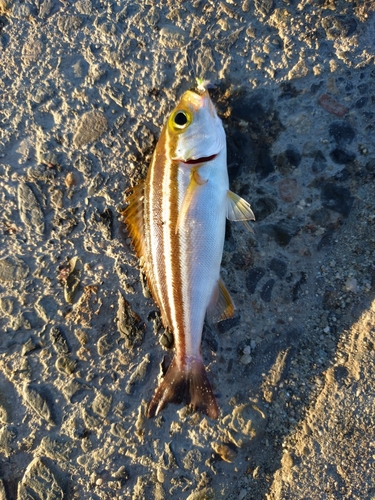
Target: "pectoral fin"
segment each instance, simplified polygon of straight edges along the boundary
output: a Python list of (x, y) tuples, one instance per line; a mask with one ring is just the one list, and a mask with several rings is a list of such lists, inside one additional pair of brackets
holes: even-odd
[(255, 220), (254, 214), (249, 203), (228, 189), (227, 206), (227, 219), (234, 221), (241, 221), (245, 226), (248, 230), (252, 231), (251, 226), (246, 222), (249, 220)]
[(202, 178), (199, 173), (197, 169), (191, 172), (190, 181), (183, 200), (179, 213), (175, 230), (175, 233), (177, 233), (190, 207), (199, 187), (207, 183), (209, 181)]
[(210, 319), (215, 323), (219, 322), (223, 320), (231, 318), (234, 314), (235, 307), (232, 300), (230, 295), (222, 279), (220, 278), (216, 287), (213, 293), (207, 313)]

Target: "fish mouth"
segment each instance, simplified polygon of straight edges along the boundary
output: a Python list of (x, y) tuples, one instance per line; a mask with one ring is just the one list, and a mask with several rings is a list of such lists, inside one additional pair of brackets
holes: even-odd
[(197, 164), (204, 163), (211, 161), (216, 158), (218, 154), (217, 153), (210, 156), (198, 158), (197, 159), (179, 160), (183, 163), (189, 165), (193, 165)]

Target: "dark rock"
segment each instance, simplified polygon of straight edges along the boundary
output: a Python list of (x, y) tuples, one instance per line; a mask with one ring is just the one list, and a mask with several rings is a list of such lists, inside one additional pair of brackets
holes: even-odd
[(317, 173), (319, 173), (323, 171), (327, 166), (327, 161), (323, 153), (319, 150), (318, 150), (314, 158), (312, 165), (312, 172)]
[(273, 0), (254, 0), (255, 11), (263, 16), (264, 16), (268, 15), (273, 7)]
[(333, 40), (344, 37), (348, 37), (356, 31), (357, 25), (357, 21), (352, 17), (332, 15), (333, 16), (327, 16), (322, 19), (322, 25), (326, 32), (327, 38), (329, 40)]
[[(285, 82), (280, 84), (281, 94), (280, 92), (279, 100), (283, 99), (287, 99), (294, 98), (301, 94), (302, 90), (297, 90), (297, 88), (289, 82)], [(320, 86), (323, 83), (321, 82)]]
[(287, 264), (286, 262), (282, 260), (277, 258), (273, 258), (270, 262), (269, 267), (276, 275), (279, 279), (283, 279), (286, 274), (287, 270)]
[(292, 178), (287, 178), (281, 180), (278, 185), (279, 194), (281, 199), (286, 203), (290, 203), (295, 200), (299, 192), (297, 180)]
[(128, 301), (125, 300), (120, 292), (118, 292), (117, 327), (119, 334), (125, 341), (125, 345), (127, 348), (131, 348), (142, 343), (144, 326), (140, 318), (132, 309)]
[(271, 300), (272, 294), (272, 290), (275, 283), (275, 280), (273, 279), (269, 279), (263, 286), (261, 291), (260, 294), (261, 299), (266, 302), (270, 302)]
[(324, 227), (329, 223), (331, 214), (330, 211), (325, 208), (319, 208), (311, 214), (311, 218), (314, 223), (320, 226)]
[(364, 83), (357, 85), (357, 88), (360, 94), (362, 95), (368, 92), (369, 87), (368, 84)]
[(346, 164), (351, 162), (354, 161), (355, 157), (356, 157), (355, 153), (346, 151), (346, 150), (340, 148), (336, 148), (330, 152), (330, 156), (333, 161), (337, 164)]
[(341, 366), (336, 366), (334, 369), (334, 375), (335, 381), (339, 383), (341, 382), (348, 377), (349, 373), (347, 368), (343, 366), (339, 365)]
[(285, 152), (286, 157), (290, 164), (296, 167), (301, 163), (301, 155), (296, 147), (292, 145), (288, 145), (287, 149)]
[(278, 244), (282, 247), (287, 246), (292, 238), (298, 231), (298, 229), (289, 227), (285, 225), (279, 223), (277, 224), (273, 224), (263, 225), (259, 228), (261, 232), (265, 233), (274, 240)]
[(269, 197), (263, 197), (259, 198), (252, 203), (252, 207), (254, 212), (256, 216), (256, 220), (259, 222), (265, 219), (271, 214), (276, 211), (278, 207), (276, 202), (273, 198)]
[(332, 183), (328, 183), (323, 185), (321, 191), (321, 196), (322, 206), (329, 209), (339, 213), (347, 217), (351, 210), (354, 199), (351, 195), (349, 189), (336, 185)]
[(368, 96), (365, 96), (356, 101), (355, 105), (354, 103), (354, 108), (359, 109), (363, 108), (368, 102), (369, 99)]
[(260, 147), (257, 153), (255, 168), (256, 172), (258, 173), (261, 179), (265, 178), (271, 173), (275, 170), (274, 165), (271, 158), (270, 153), (269, 147), (265, 145)]
[(352, 126), (348, 123), (344, 121), (337, 121), (330, 124), (329, 129), (329, 135), (334, 138), (337, 144), (351, 143), (355, 136), (355, 132)]
[(232, 318), (225, 320), (222, 321), (218, 323), (217, 328), (220, 333), (224, 333), (233, 328), (234, 327), (239, 325), (241, 321), (241, 317), (239, 315)]
[(365, 167), (368, 172), (370, 172), (375, 173), (375, 158), (372, 158), (367, 162)]
[(307, 281), (306, 273), (305, 272), (301, 272), (301, 277), (294, 285), (292, 291), (292, 300), (293, 302), (297, 301), (299, 297), (299, 293), (303, 284), (305, 284)]
[(251, 269), (247, 275), (246, 280), (246, 285), (248, 290), (250, 294), (253, 294), (255, 291), (258, 283), (262, 278), (265, 275), (266, 271), (264, 268), (260, 267), (256, 267)]
[(50, 331), (50, 336), (51, 342), (54, 348), (59, 355), (68, 354), (69, 352), (69, 348), (65, 337), (61, 331), (57, 328), (56, 327), (52, 327)]
[(346, 168), (344, 168), (334, 176), (335, 181), (343, 182), (347, 180), (351, 175), (350, 171)]

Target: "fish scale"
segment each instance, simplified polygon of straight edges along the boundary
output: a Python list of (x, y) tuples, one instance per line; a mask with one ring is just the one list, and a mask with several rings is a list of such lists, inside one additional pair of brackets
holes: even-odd
[(204, 321), (207, 313), (216, 321), (231, 317), (234, 312), (234, 306), (229, 293), (220, 277), (220, 266), (224, 243), (226, 218), (243, 221), (253, 220), (254, 216), (249, 204), (229, 190), (224, 129), (206, 89), (201, 85), (194, 91), (185, 92), (163, 129), (152, 159), (146, 180), (134, 188), (132, 193), (127, 199), (128, 206), (124, 212), (125, 222), (153, 296), (160, 309), (163, 325), (172, 331), (175, 339), (175, 355), (149, 406), (148, 417), (156, 416), (168, 402), (184, 402), (213, 418), (217, 418), (219, 411), (204, 365), (201, 353), (201, 340)]

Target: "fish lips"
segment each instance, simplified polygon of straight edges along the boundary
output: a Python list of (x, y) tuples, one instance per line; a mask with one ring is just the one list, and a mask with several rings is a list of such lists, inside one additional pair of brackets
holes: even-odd
[(185, 160), (179, 159), (176, 161), (178, 161), (187, 165), (192, 165), (204, 163), (209, 162), (215, 159), (218, 155), (218, 153), (205, 157), (196, 158), (192, 158)]

